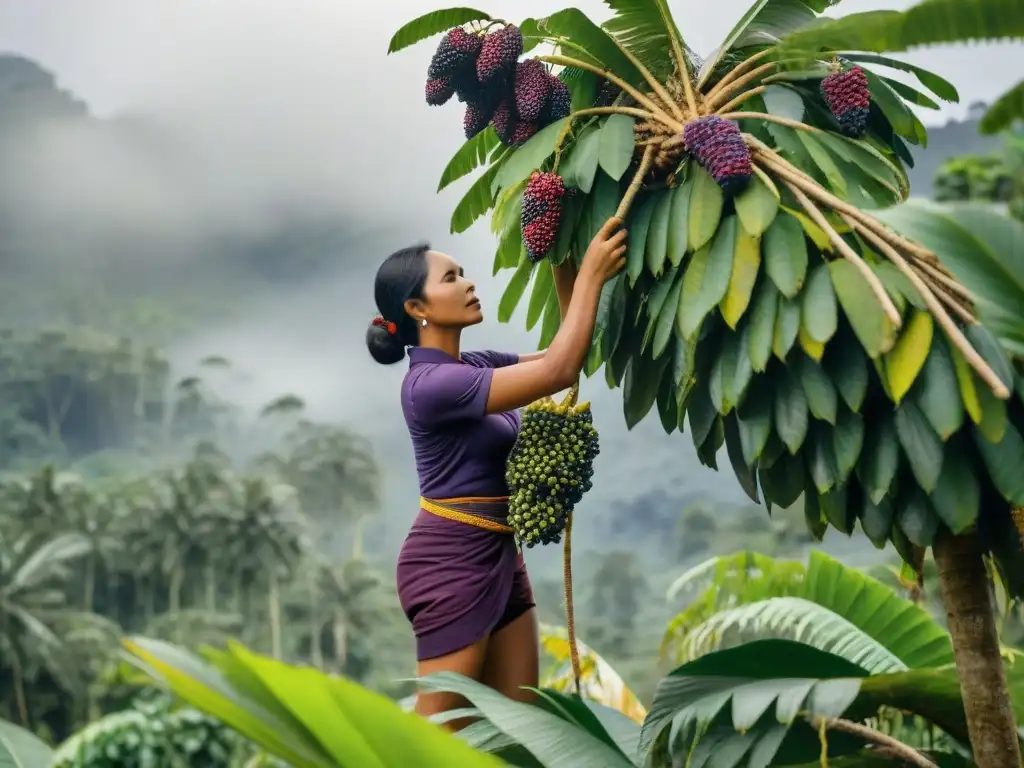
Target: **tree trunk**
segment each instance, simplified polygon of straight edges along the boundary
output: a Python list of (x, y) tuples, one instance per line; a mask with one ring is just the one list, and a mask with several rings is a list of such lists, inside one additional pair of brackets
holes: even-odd
[(345, 623), (341, 615), (336, 613), (333, 624), (333, 631), (335, 646), (335, 656), (338, 673), (344, 674), (347, 666), (347, 635)]
[(277, 574), (272, 571), (269, 575), (268, 602), (268, 607), (271, 636), (271, 654), (274, 659), (281, 659), (281, 631), (280, 602), (279, 586)]
[(311, 642), (310, 654), (312, 663), (315, 668), (321, 670), (323, 669), (323, 653), (321, 639), (322, 622), (320, 617), (319, 604), (319, 595), (316, 585), (315, 579), (310, 578), (310, 612), (311, 616), (310, 620)]
[(84, 610), (89, 613), (93, 613), (96, 578), (96, 554), (90, 553), (86, 562), (85, 580), (84, 589)]
[(972, 533), (958, 536), (943, 534), (937, 539), (933, 548), (958, 672), (974, 759), (979, 768), (1011, 768), (1021, 765), (1021, 753), (1003, 665), (987, 573), (977, 535)]
[(205, 598), (206, 606), (206, 610), (214, 614), (217, 609), (217, 598), (216, 567), (212, 560), (206, 564), (205, 582), (206, 594)]
[(19, 657), (19, 651), (15, 648), (12, 654), (11, 664), (11, 668), (15, 698), (19, 716), (22, 726), (27, 729), (31, 729), (31, 724), (26, 696), (22, 666)]

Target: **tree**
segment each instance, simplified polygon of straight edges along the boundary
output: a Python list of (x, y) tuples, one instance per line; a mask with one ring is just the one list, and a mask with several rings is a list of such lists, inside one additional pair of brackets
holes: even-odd
[[(605, 286), (586, 372), (623, 388), (624, 416), (630, 428), (655, 409), (668, 433), (688, 425), (700, 461), (716, 470), (722, 445), (738, 480), (753, 502), (787, 508), (802, 496), (808, 528), (819, 539), (829, 526), (851, 536), (857, 523), (877, 547), (891, 542), (906, 562), (919, 569), (927, 547), (934, 549), (961, 676), (975, 760), (983, 768), (1020, 763), (1020, 751), (995, 629), (983, 556), (993, 556), (1014, 596), (1024, 595), (1024, 551), (1011, 507), (1024, 503), (1024, 411), (1012, 392), (1021, 391), (1020, 370), (1010, 358), (1021, 337), (1020, 253), (1012, 222), (989, 212), (906, 206), (908, 144), (924, 145), (927, 131), (905, 102), (928, 104), (932, 97), (876, 73), (877, 68), (911, 71), (937, 98), (956, 101), (956, 88), (933, 74), (871, 52), (880, 46), (816, 21), (821, 4), (778, 0), (755, 3), (706, 62), (696, 63), (664, 2), (616, 2), (614, 17), (600, 27), (574, 8), (522, 23), (523, 50), (551, 46), (536, 59), (560, 68), (558, 78), (571, 94), (571, 113), (543, 127), (520, 120), (499, 138), (500, 119), (468, 140), (444, 169), (440, 187), (486, 166), (453, 212), (452, 231), (463, 231), (490, 210), (499, 241), (494, 270), (513, 270), (500, 310), (507, 318), (533, 282), (528, 323), (540, 317), (542, 346), (556, 331), (560, 316), (547, 264), (579, 259), (593, 234), (612, 213), (625, 217), (630, 236), (625, 272)], [(392, 52), (460, 24), (472, 32), (507, 28), (506, 23), (472, 9), (446, 9), (410, 21), (391, 40)], [(539, 243), (524, 224), (526, 191), (536, 171), (556, 175), (574, 192), (529, 209), (558, 234), (552, 244)], [(976, 19), (951, 0), (930, 0), (910, 13), (943, 21)], [(956, 31), (956, 24), (916, 25), (889, 15), (904, 47), (924, 28)], [(999, 18), (998, 34), (1017, 34), (1024, 17), (1015, 6)], [(996, 31), (967, 24), (965, 37), (984, 37)]]
[(1005, 204), (1009, 213), (1017, 219), (1024, 220), (1024, 132), (1006, 135), (1006, 147), (1003, 152), (984, 155), (968, 155), (951, 158), (940, 167), (935, 179), (935, 199), (939, 201), (955, 201), (978, 200)]

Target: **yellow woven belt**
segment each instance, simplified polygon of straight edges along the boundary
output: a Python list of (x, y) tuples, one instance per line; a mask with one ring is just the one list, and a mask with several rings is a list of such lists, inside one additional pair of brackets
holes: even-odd
[(461, 507), (471, 507), (477, 505), (496, 505), (507, 506), (508, 496), (503, 497), (461, 497), (442, 499), (434, 499), (420, 498), (421, 508), (437, 516), (503, 534), (513, 534), (512, 528), (505, 524), (480, 515), (474, 514)]

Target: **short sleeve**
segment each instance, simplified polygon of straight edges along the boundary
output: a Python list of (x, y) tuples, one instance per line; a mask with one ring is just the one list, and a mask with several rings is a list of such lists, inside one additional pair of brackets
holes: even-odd
[(440, 364), (423, 371), (410, 386), (410, 403), (415, 421), (423, 427), (453, 421), (482, 418), (486, 412), (486, 405), (494, 368), (462, 364)]
[(480, 351), (464, 352), (461, 357), (467, 363), (481, 367), (499, 368), (517, 364), (519, 361), (519, 354), (501, 352), (490, 350), (482, 350)]

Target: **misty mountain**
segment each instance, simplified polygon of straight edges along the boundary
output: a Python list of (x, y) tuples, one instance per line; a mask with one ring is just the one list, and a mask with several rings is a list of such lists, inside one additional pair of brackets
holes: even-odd
[[(399, 198), (409, 192), (397, 179), (367, 179), (357, 171), (358, 153), (324, 154), (322, 165), (349, 164), (353, 171), (331, 170), (324, 195), (315, 195), (286, 173), (288, 158), (245, 157), (226, 135), (198, 132), (174, 114), (122, 115), (100, 119), (41, 66), (19, 56), (0, 56), (0, 159), (6, 171), (0, 185), (0, 261), (5, 277), (0, 293), (0, 325), (84, 324), (161, 343), (182, 374), (192, 373), (197, 360), (214, 353), (233, 360), (234, 371), (212, 382), (224, 397), (253, 412), (284, 391), (305, 398), (311, 417), (347, 422), (373, 438), (385, 474), (385, 513), (374, 538), (389, 552), (397, 548), (416, 507), (417, 490), (411, 448), (396, 402), (404, 364), (383, 370), (366, 355), (362, 336), (373, 312), (371, 278), (386, 253), (438, 231), (438, 215), (450, 202), (431, 198), (420, 207)], [(719, 474), (699, 465), (689, 435), (665, 435), (655, 415), (627, 432), (619, 392), (608, 390), (600, 373), (584, 385), (584, 397), (592, 401), (602, 444), (594, 486), (576, 534), (580, 548), (662, 547), (675, 533), (679, 510), (695, 501), (736, 508), (748, 503), (725, 462)], [(497, 306), (504, 280), (488, 276), (494, 241), (483, 221), (468, 232), (433, 244), (462, 258), (487, 308)], [(930, 189), (931, 173), (947, 156), (985, 149), (972, 120), (932, 129), (929, 149), (915, 153), (914, 191)], [(468, 333), (467, 346), (528, 351), (537, 339), (524, 330), (521, 311), (506, 326), (490, 321)], [(556, 568), (558, 552), (542, 552), (530, 558)], [(447, 158), (430, 157), (438, 172)], [(846, 540), (834, 540), (828, 548), (844, 548)]]

